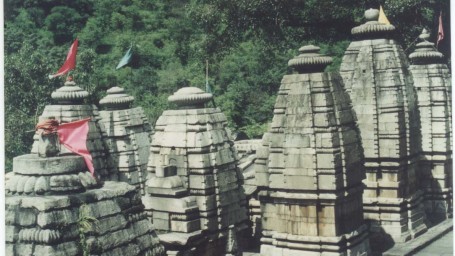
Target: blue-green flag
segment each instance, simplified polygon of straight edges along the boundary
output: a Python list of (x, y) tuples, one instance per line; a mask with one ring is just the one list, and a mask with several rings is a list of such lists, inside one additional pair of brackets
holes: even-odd
[(131, 61), (132, 55), (132, 46), (131, 46), (120, 61), (117, 66), (116, 69), (118, 69), (126, 65)]
[(206, 83), (206, 92), (208, 93), (212, 93), (213, 95), (212, 90), (207, 80)]

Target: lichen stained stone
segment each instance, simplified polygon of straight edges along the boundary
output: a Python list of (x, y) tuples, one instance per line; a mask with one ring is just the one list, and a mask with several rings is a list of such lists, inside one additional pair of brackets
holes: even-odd
[(267, 133), (263, 135), (262, 146), (255, 151), (257, 156), (255, 169), (256, 181), (259, 191), (262, 221), (261, 255), (279, 256), (283, 255), (370, 255), (367, 227), (363, 220), (362, 202), (364, 167), (363, 151), (349, 98), (337, 73), (324, 73), (325, 67), (332, 62), (332, 58), (319, 54), (319, 47), (308, 45), (299, 49), (300, 54), (287, 63), (295, 72), (283, 77), (276, 101), (272, 123)]
[(393, 38), (395, 27), (391, 25), (382, 24), (378, 22), (379, 11), (375, 9), (370, 9), (365, 12), (366, 23), (352, 29), (353, 40), (345, 51), (340, 68), (340, 74), (352, 101), (352, 105), (355, 112), (364, 150), (366, 173), (364, 199), (364, 215), (370, 226), (370, 231), (379, 237), (374, 241), (380, 241), (381, 237), (396, 242), (404, 242), (421, 234), (427, 230), (422, 202), (422, 192), (419, 188), (417, 175), (419, 171), (418, 159), (421, 149), (420, 123), (415, 90), (412, 78), (408, 69), (409, 65), (402, 49)]

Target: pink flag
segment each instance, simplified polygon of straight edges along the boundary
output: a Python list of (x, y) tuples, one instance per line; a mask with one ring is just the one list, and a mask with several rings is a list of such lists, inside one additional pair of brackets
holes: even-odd
[(80, 120), (73, 122), (67, 123), (63, 123), (58, 126), (57, 132), (59, 136), (60, 143), (64, 145), (66, 148), (72, 152), (82, 156), (83, 157), (90, 172), (94, 177), (94, 169), (90, 153), (87, 148), (86, 143), (87, 138), (89, 130), (88, 122), (92, 119), (88, 118), (86, 119)]
[(444, 38), (444, 34), (442, 22), (442, 10), (440, 13), (439, 20), (438, 35), (437, 40), (436, 47), (438, 47), (439, 42), (443, 40)]
[(78, 40), (76, 37), (76, 39), (71, 46), (67, 55), (66, 60), (62, 67), (58, 70), (56, 74), (52, 75), (49, 75), (49, 79), (55, 78), (55, 77), (63, 75), (71, 70), (75, 68), (76, 64), (76, 59), (78, 44)]

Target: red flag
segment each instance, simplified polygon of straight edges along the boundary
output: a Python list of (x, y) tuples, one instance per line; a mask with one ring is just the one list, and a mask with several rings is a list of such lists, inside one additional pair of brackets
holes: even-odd
[(444, 38), (444, 34), (442, 22), (442, 11), (440, 12), (439, 21), (438, 34), (436, 46), (438, 47), (439, 42), (443, 40)]
[(92, 175), (94, 175), (94, 169), (90, 153), (87, 148), (86, 143), (87, 138), (89, 129), (88, 122), (92, 119), (88, 118), (86, 119), (80, 120), (73, 122), (60, 124), (58, 127), (57, 132), (59, 136), (60, 143), (64, 145), (70, 151), (79, 155), (83, 156), (87, 166)]
[(76, 37), (76, 39), (71, 46), (67, 55), (66, 60), (62, 67), (58, 70), (56, 74), (52, 75), (49, 75), (49, 79), (55, 78), (55, 77), (63, 75), (71, 70), (75, 68), (76, 64), (76, 57), (78, 45), (78, 40)]

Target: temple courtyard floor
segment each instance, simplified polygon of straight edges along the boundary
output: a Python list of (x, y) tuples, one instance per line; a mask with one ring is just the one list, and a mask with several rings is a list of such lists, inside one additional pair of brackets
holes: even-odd
[[(397, 243), (390, 249), (383, 253), (376, 253), (373, 255), (394, 256), (406, 256), (410, 255), (421, 256), (450, 256), (454, 255), (453, 224), (453, 219), (449, 219), (431, 228), (425, 233), (413, 240), (401, 244)], [(244, 252), (242, 256), (260, 256), (259, 252)]]

